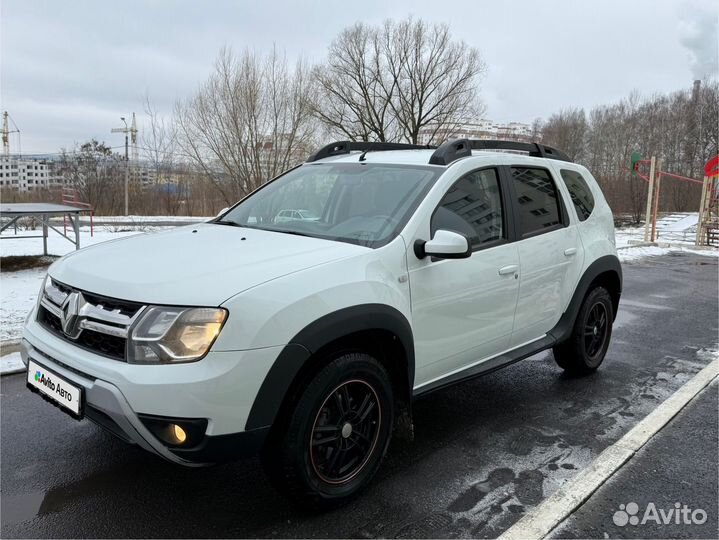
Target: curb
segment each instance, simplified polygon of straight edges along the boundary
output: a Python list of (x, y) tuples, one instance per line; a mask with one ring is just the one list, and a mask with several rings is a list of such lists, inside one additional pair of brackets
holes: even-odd
[(695, 397), (719, 376), (719, 360), (713, 360), (615, 443), (607, 448), (585, 469), (558, 489), (555, 493), (528, 512), (521, 519), (499, 536), (499, 540), (542, 539), (546, 537), (599, 489), (655, 435)]
[(4, 376), (17, 374), (25, 372), (27, 368), (25, 367), (21, 367), (23, 368), (15, 368), (5, 371), (0, 372), (0, 377), (4, 377)]

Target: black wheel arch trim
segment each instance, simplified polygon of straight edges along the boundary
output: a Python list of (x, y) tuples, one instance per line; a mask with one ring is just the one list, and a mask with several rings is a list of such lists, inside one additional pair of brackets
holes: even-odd
[(415, 363), (414, 356), (414, 340), (410, 323), (400, 311), (390, 306), (382, 304), (362, 304), (341, 309), (326, 315), (310, 323), (294, 336), (282, 350), (267, 374), (255, 398), (246, 423), (245, 430), (256, 429), (272, 425), (292, 384), (303, 366), (315, 352), (337, 340), (358, 332), (370, 330), (378, 330), (389, 331), (398, 338), (406, 354), (407, 368), (407, 392), (411, 395), (414, 378)]
[(613, 255), (607, 255), (597, 259), (589, 266), (580, 279), (568, 306), (557, 324), (549, 333), (557, 344), (567, 340), (570, 336), (583, 301), (589, 291), (590, 285), (601, 275), (607, 273), (615, 274), (618, 281), (618, 287), (616, 300), (613, 303), (614, 312), (613, 316), (616, 319), (618, 305), (622, 290), (622, 271), (620, 262), (617, 256)]

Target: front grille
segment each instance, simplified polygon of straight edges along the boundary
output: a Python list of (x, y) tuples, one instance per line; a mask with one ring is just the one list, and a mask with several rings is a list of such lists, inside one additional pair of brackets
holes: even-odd
[(126, 339), (105, 334), (86, 329), (77, 339), (77, 343), (85, 348), (110, 357), (125, 361), (125, 355)]
[(128, 317), (133, 317), (143, 306), (137, 303), (110, 298), (86, 292), (83, 293), (84, 298), (90, 303), (102, 308), (107, 311), (115, 312)]
[(63, 334), (59, 317), (54, 315), (41, 305), (38, 312), (38, 321), (49, 330), (58, 335), (64, 336)]
[[(145, 306), (137, 303), (105, 297), (72, 288), (53, 280), (46, 288), (41, 299), (37, 317), (38, 322), (55, 335), (84, 349), (117, 360), (126, 361), (125, 352), (128, 333), (133, 323), (141, 313)], [(67, 330), (63, 329), (63, 320), (70, 321)], [(73, 308), (77, 311), (70, 312)]]
[(125, 354), (126, 338), (117, 337), (86, 329), (79, 335), (77, 339), (70, 339), (62, 330), (60, 319), (55, 315), (49, 312), (42, 304), (39, 309), (38, 320), (43, 326), (57, 336), (92, 352), (115, 359), (125, 361)]

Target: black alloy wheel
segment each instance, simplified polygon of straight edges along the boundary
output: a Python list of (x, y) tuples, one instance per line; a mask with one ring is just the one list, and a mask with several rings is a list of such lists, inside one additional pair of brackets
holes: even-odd
[(568, 373), (575, 375), (583, 375), (595, 371), (602, 363), (608, 349), (611, 338), (614, 315), (612, 297), (604, 287), (599, 286), (589, 291), (577, 315), (572, 332), (568, 339), (553, 348), (553, 353), (556, 363)]
[(342, 484), (354, 478), (366, 464), (376, 445), (381, 425), (381, 406), (376, 391), (368, 382), (361, 380), (351, 380), (341, 384), (331, 392), (320, 408), (314, 422), (310, 444), (310, 456), (312, 467), (319, 478), (330, 484)]
[(605, 306), (601, 301), (594, 304), (590, 309), (586, 320), (584, 332), (585, 350), (587, 354), (590, 358), (594, 358), (602, 349), (607, 336), (608, 317)]
[(298, 384), (296, 391), (279, 421), (275, 425), (264, 447), (262, 459), (265, 470), (275, 487), (306, 509), (325, 509), (340, 506), (362, 491), (369, 483), (379, 468), (389, 445), (394, 425), (394, 391), (388, 371), (377, 359), (363, 352), (341, 352), (326, 361), (320, 360), (321, 366)]

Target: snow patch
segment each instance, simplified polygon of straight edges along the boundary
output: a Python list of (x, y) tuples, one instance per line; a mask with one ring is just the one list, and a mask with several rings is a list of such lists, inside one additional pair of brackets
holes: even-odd
[(0, 276), (0, 341), (17, 341), (21, 336), (23, 323), (26, 317), (36, 303), (38, 294), (47, 270), (46, 268), (36, 268), (14, 272), (3, 272)]
[(719, 343), (716, 349), (707, 349), (703, 348), (698, 350), (696, 354), (698, 358), (708, 363), (709, 363), (715, 360), (719, 360)]
[(618, 256), (621, 262), (626, 263), (631, 263), (649, 257), (653, 257), (666, 255), (672, 252), (683, 252), (712, 257), (719, 257), (719, 250), (715, 249), (709, 249), (695, 248), (688, 246), (662, 246), (641, 245), (637, 246), (628, 246), (616, 249)]
[(14, 352), (0, 357), (0, 374), (8, 374), (13, 373), (20, 372), (25, 370), (25, 366), (21, 359), (21, 356), (19, 352)]

